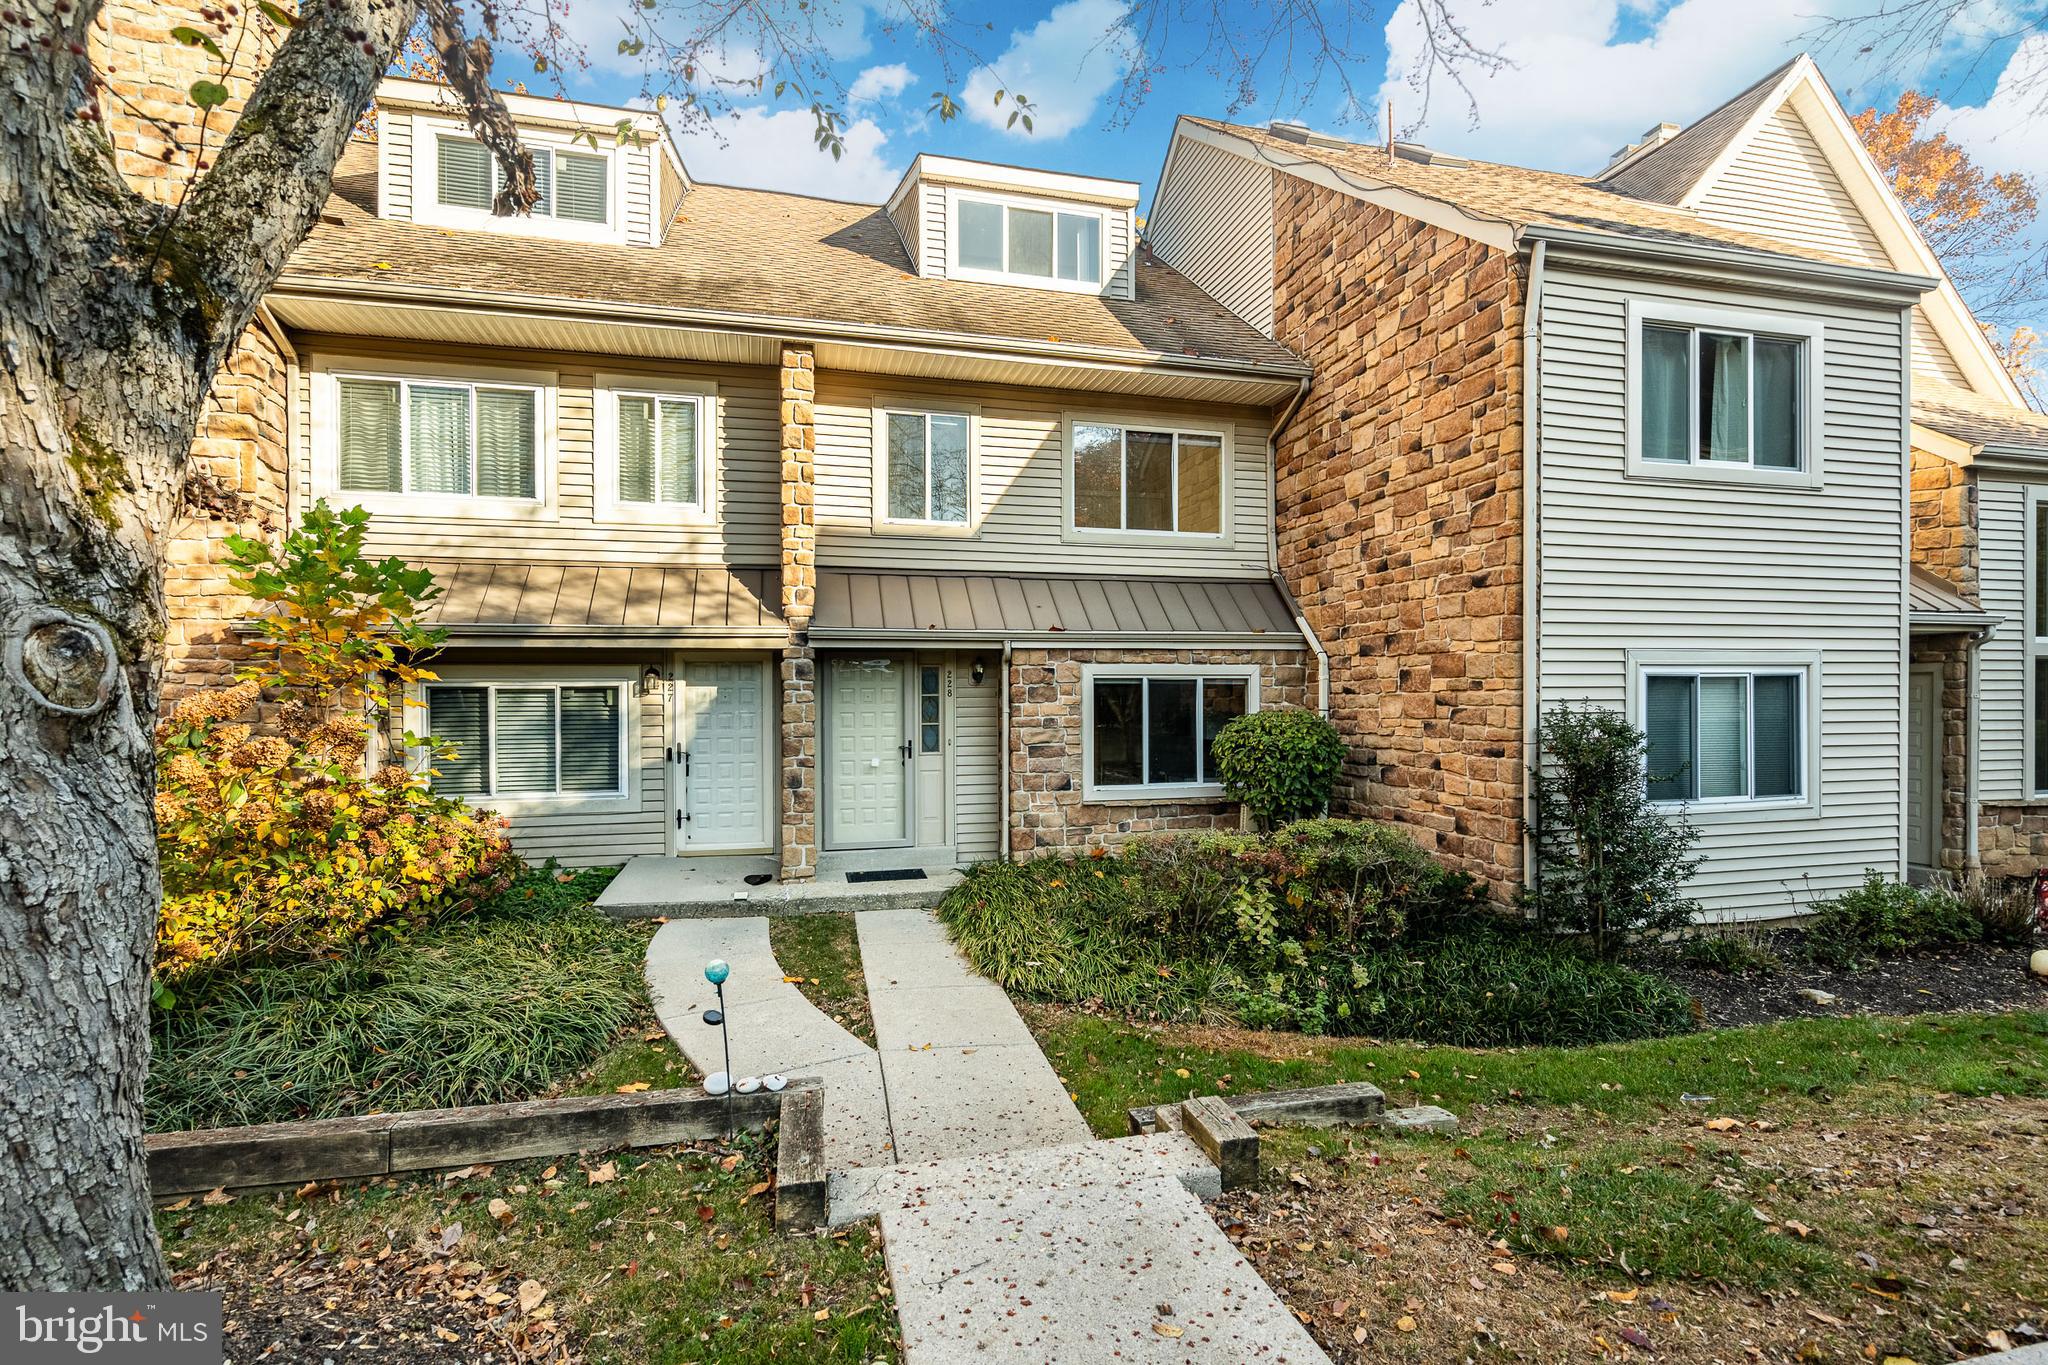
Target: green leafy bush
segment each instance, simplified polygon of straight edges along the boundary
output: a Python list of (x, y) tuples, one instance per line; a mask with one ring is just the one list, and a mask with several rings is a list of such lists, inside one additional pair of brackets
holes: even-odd
[(1942, 886), (1978, 924), (1984, 941), (2002, 946), (2029, 947), (2034, 939), (2036, 908), (2034, 891), (2029, 879), (1992, 876), (1979, 871), (1963, 877), (1941, 882)]
[(1782, 971), (1783, 961), (1761, 938), (1739, 931), (1707, 933), (1687, 938), (1679, 947), (1678, 957), (1687, 966), (1724, 975), (1741, 976), (1749, 975), (1770, 976)]
[(1691, 852), (1699, 835), (1687, 822), (1650, 802), (1645, 777), (1646, 738), (1616, 712), (1596, 707), (1560, 706), (1545, 714), (1540, 725), (1541, 760), (1531, 771), (1538, 815), (1532, 828), (1539, 879), (1525, 896), (1543, 924), (1587, 935), (1597, 955), (1611, 959), (1638, 933), (1685, 926), (1699, 908), (1684, 889), (1701, 860)]
[(146, 1106), (153, 1130), (246, 1124), (529, 1098), (586, 1065), (645, 1009), (644, 936), (612, 921), (589, 905), (611, 873), (587, 871), (561, 883), (551, 868), (528, 873), (474, 916), (444, 919), (408, 937), (359, 942), (327, 960), (244, 964), (198, 974), (185, 985), (179, 1008), (155, 1013)]
[(1955, 895), (1944, 889), (1911, 887), (1872, 869), (1861, 888), (1814, 904), (1806, 929), (1805, 948), (1814, 959), (1840, 968), (1852, 968), (1875, 959), (1976, 941), (1982, 937), (1982, 927)]
[(1218, 774), (1227, 796), (1248, 806), (1265, 829), (1318, 815), (1327, 809), (1348, 751), (1336, 727), (1325, 717), (1306, 709), (1271, 709), (1248, 713), (1224, 725), (1212, 743)]
[(1134, 842), (1117, 851), (982, 865), (948, 893), (938, 912), (976, 968), (1020, 995), (1049, 1001), (1094, 1002), (1125, 1013), (1337, 1034), (1371, 1034), (1480, 1045), (1615, 1040), (1685, 1029), (1692, 1021), (1685, 996), (1655, 977), (1589, 958), (1568, 941), (1500, 918), (1483, 908), (1468, 877), (1446, 871), (1396, 831), (1363, 822), (1307, 821), (1266, 836), (1189, 836)]

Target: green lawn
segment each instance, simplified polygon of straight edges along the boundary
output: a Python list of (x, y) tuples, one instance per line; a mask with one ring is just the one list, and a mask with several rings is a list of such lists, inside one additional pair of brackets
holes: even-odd
[[(588, 1362), (865, 1362), (897, 1359), (898, 1332), (877, 1235), (871, 1224), (814, 1237), (783, 1237), (774, 1232), (764, 1169), (773, 1147), (745, 1140), (734, 1149), (688, 1148), (471, 1168), (467, 1172), (238, 1199), (215, 1208), (192, 1200), (159, 1213), (159, 1227), (182, 1287), (226, 1286), (229, 1321), (244, 1319), (257, 1337), (227, 1343), (238, 1360), (263, 1351), (277, 1298), (300, 1303), (300, 1318), (325, 1312), (345, 1333), (370, 1331), (390, 1358), (415, 1358), (384, 1319), (395, 1314), (420, 1337), (472, 1344), (455, 1358), (474, 1358), (517, 1337), (527, 1347), (564, 1344)], [(522, 1312), (519, 1290), (528, 1281), (546, 1296)]]
[(1232, 1094), (1360, 1080), (1380, 1085), (1392, 1104), (1437, 1103), (1455, 1111), (1477, 1104), (1578, 1107), (1618, 1118), (1680, 1104), (1684, 1094), (1715, 1096), (1716, 1111), (1745, 1116), (1780, 1098), (1798, 1096), (1822, 1102), (1857, 1089), (1868, 1101), (1912, 1109), (1932, 1095), (2048, 1095), (2048, 1013), (1808, 1020), (1584, 1048), (1469, 1049), (1133, 1023), (1103, 1014), (1025, 1005), (1026, 1018), (1098, 1135), (1123, 1135), (1126, 1108), (1208, 1094)]
[(844, 913), (783, 915), (769, 919), (771, 947), (778, 963), (811, 1003), (871, 1046), (874, 1034), (853, 914)]

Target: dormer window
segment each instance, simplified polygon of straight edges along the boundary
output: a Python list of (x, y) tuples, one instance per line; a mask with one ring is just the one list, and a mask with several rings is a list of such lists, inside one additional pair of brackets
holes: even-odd
[[(531, 148), (539, 197), (532, 209), (532, 215), (599, 225), (606, 224), (609, 216), (608, 157), (543, 147)], [(446, 207), (490, 212), (496, 195), (504, 187), (503, 173), (491, 151), (473, 139), (443, 135), (437, 139), (437, 202)]]
[(1103, 216), (1096, 212), (964, 196), (956, 198), (955, 271), (960, 277), (1061, 287), (1096, 287), (1102, 283)]

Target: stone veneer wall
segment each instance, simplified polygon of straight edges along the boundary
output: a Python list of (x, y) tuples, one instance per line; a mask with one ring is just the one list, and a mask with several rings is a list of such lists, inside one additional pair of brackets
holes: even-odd
[(1010, 850), (1016, 856), (1113, 844), (1134, 835), (1180, 831), (1237, 830), (1244, 820), (1238, 803), (1222, 801), (1166, 801), (1091, 803), (1084, 798), (1082, 668), (1086, 663), (1149, 664), (1260, 665), (1260, 708), (1301, 707), (1313, 704), (1314, 663), (1306, 651), (1240, 650), (1142, 650), (1015, 648), (1007, 682), (1010, 711)]
[[(165, 704), (194, 687), (224, 680), (249, 653), (228, 622), (248, 614), (248, 602), (232, 593), (222, 563), (229, 534), (268, 537), (282, 531), (286, 515), (289, 358), (276, 339), (256, 324), (244, 333), (212, 387), (195, 439), (185, 507), (168, 548)], [(194, 79), (219, 77), (219, 65), (205, 50), (178, 43), (169, 33), (181, 24), (214, 34), (203, 5), (173, 0), (144, 4), (116, 0), (101, 11), (89, 46), (96, 68), (120, 98), (102, 97), (101, 106), (119, 170), (139, 194), (172, 203), (193, 174), (200, 112), (186, 94)], [(252, 68), (229, 75), (230, 98), (211, 119), (209, 143), (216, 150), (238, 116), (257, 71)], [(176, 129), (183, 147), (172, 146), (163, 129)]]
[(780, 357), (781, 487), (782, 536), (781, 559), (781, 606), (790, 634), (780, 662), (780, 810), (779, 867), (783, 881), (807, 880), (815, 876), (817, 859), (818, 712), (816, 651), (808, 643), (808, 630), (815, 606), (816, 584), (815, 462), (816, 458), (815, 411), (816, 368), (814, 350), (806, 343), (784, 343)]
[(1275, 336), (1310, 361), (1316, 374), (1306, 400), (1277, 443), (1279, 562), (1291, 589), (1332, 658), (1332, 717), (1353, 749), (1338, 803), (1344, 813), (1401, 823), (1429, 850), (1505, 897), (1520, 883), (1524, 778), (1522, 680), (1522, 281), (1509, 254), (1285, 174), (1275, 175)]
[(1974, 601), (1978, 598), (1978, 550), (1976, 489), (1970, 468), (1915, 447), (1911, 452), (1909, 511), (1912, 529), (1911, 561), (1941, 577), (1959, 592)]

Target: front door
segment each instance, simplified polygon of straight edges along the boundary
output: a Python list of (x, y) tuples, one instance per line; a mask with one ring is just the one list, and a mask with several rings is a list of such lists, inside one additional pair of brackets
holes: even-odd
[(692, 661), (686, 663), (676, 690), (678, 713), (676, 731), (681, 740), (677, 765), (677, 848), (685, 853), (748, 850), (768, 847), (767, 715), (768, 667), (760, 661)]
[(1911, 866), (1931, 869), (1937, 865), (1941, 784), (1939, 761), (1941, 739), (1939, 674), (1933, 670), (1916, 668), (1910, 673), (1909, 686), (1908, 862)]
[(907, 662), (897, 658), (832, 657), (825, 671), (824, 739), (826, 747), (824, 833), (827, 848), (846, 849), (900, 846), (910, 843), (911, 754), (905, 719), (911, 695)]

